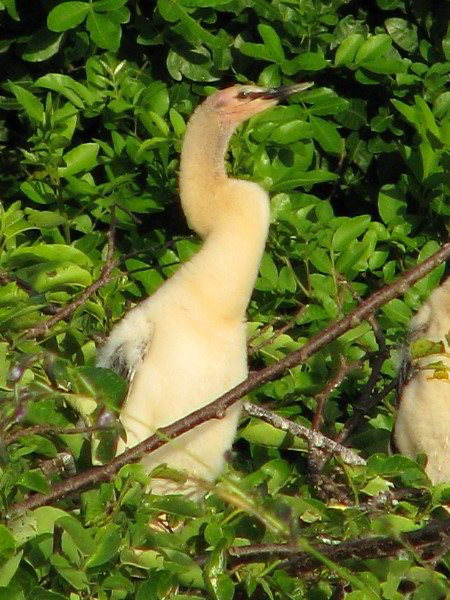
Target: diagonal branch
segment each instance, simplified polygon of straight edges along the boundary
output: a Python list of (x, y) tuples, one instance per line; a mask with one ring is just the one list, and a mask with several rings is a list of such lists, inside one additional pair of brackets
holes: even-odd
[(287, 370), (304, 362), (316, 352), (350, 329), (356, 326), (384, 304), (407, 291), (409, 287), (450, 257), (450, 242), (446, 242), (436, 253), (422, 263), (411, 269), (398, 278), (396, 282), (374, 293), (348, 315), (316, 335), (301, 349), (288, 355), (284, 359), (257, 372), (251, 373), (247, 379), (224, 394), (220, 398), (197, 410), (176, 422), (159, 430), (160, 434), (156, 434), (118, 456), (106, 465), (88, 470), (66, 481), (56, 484), (48, 494), (37, 494), (11, 507), (9, 516), (16, 513), (48, 504), (69, 494), (80, 491), (100, 482), (112, 479), (117, 471), (124, 465), (137, 460), (175, 438), (209, 420), (223, 417), (227, 409), (245, 395), (262, 385), (284, 374)]
[(255, 405), (249, 402), (244, 402), (244, 409), (248, 414), (271, 424), (275, 427), (283, 431), (287, 431), (295, 436), (305, 437), (314, 448), (324, 449), (339, 455), (345, 464), (365, 466), (366, 461), (349, 448), (335, 442), (329, 438), (323, 435), (320, 431), (306, 427), (284, 418), (271, 411)]

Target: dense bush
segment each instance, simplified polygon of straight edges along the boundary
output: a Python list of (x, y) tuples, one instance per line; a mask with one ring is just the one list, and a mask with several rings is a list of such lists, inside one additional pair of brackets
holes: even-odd
[[(156, 3), (133, 0), (0, 0), (2, 65), (0, 107), (1, 183), (0, 226), (0, 320), (1, 452), (0, 599), (116, 598), (159, 599), (168, 597), (257, 598), (441, 598), (449, 594), (447, 536), (440, 540), (439, 531), (449, 532), (443, 505), (449, 499), (450, 486), (431, 486), (420, 465), (403, 457), (386, 455), (395, 406), (394, 378), (408, 321), (445, 272), (443, 263), (365, 321), (359, 322), (277, 379), (255, 388), (250, 399), (360, 451), (367, 466), (348, 465), (338, 456), (325, 461), (320, 451), (256, 418), (243, 417), (233, 459), (219, 488), (198, 505), (186, 499), (145, 495), (145, 476), (137, 464), (123, 468), (118, 474), (94, 475), (73, 491), (70, 483), (92, 475), (90, 432), (67, 434), (67, 428), (94, 425), (123, 398), (125, 382), (94, 369), (96, 347), (128, 308), (151, 293), (197, 250), (199, 243), (186, 226), (177, 198), (178, 159), (186, 122), (199, 101), (217, 87), (237, 81), (273, 86), (311, 79), (315, 87), (244, 125), (232, 139), (229, 166), (231, 174), (259, 182), (271, 192), (273, 224), (249, 312), (249, 354), (252, 370), (277, 363), (358, 306), (362, 300), (435, 253), (448, 236), (450, 137), (450, 4), (421, 1), (381, 0), (370, 2), (339, 0), (160, 0)], [(107, 461), (110, 437), (97, 433), (96, 460)], [(421, 530), (432, 518), (443, 521)]]

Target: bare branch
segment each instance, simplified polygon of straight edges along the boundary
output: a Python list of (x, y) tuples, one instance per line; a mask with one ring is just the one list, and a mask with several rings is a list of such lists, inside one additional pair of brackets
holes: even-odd
[(3, 439), (4, 445), (8, 445), (20, 438), (29, 435), (33, 435), (52, 434), (56, 435), (61, 434), (65, 435), (95, 433), (95, 432), (114, 429), (114, 426), (100, 426), (98, 425), (86, 427), (57, 427), (50, 425), (37, 425), (18, 430), (6, 435)]
[(312, 422), (312, 429), (319, 430), (323, 420), (323, 415), (325, 407), (326, 401), (332, 392), (339, 387), (343, 380), (349, 372), (361, 366), (360, 362), (353, 362), (347, 364), (342, 356), (340, 356), (340, 366), (338, 371), (329, 381), (321, 393), (316, 395), (317, 408)]
[(310, 444), (319, 449), (325, 449), (335, 454), (339, 454), (342, 459), (346, 464), (365, 466), (367, 462), (350, 449), (335, 442), (318, 431), (293, 422), (280, 416), (273, 412), (248, 402), (244, 402), (243, 406), (246, 412), (251, 415), (271, 424), (278, 429), (288, 432), (295, 436), (300, 436), (307, 439)]

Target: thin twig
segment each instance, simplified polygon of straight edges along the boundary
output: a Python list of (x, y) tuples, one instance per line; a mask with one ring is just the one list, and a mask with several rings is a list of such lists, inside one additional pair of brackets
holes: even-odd
[[(293, 327), (301, 314), (307, 309), (308, 305), (303, 305), (295, 314), (292, 318), (291, 318), (281, 327), (275, 330), (269, 338), (264, 340), (254, 347), (250, 347), (248, 353), (250, 356), (257, 353), (263, 348), (268, 345), (272, 344), (279, 336), (285, 333)], [(272, 326), (273, 326), (273, 322), (266, 325), (257, 332), (254, 337), (258, 337), (267, 329)], [(252, 340), (250, 338), (249, 343), (250, 344)]]
[(357, 361), (347, 364), (341, 354), (340, 359), (340, 366), (337, 372), (320, 393), (316, 395), (315, 399), (317, 404), (315, 414), (312, 420), (312, 429), (318, 431), (322, 423), (325, 405), (328, 398), (335, 389), (337, 389), (349, 372), (361, 366), (361, 362)]
[(342, 459), (346, 464), (364, 466), (367, 462), (350, 449), (335, 442), (318, 431), (309, 428), (284, 418), (271, 411), (246, 401), (243, 405), (246, 412), (251, 415), (271, 424), (278, 429), (288, 432), (295, 436), (300, 436), (307, 439), (310, 444), (319, 449), (325, 449), (335, 454), (339, 454)]
[[(359, 401), (356, 406), (357, 411), (347, 423), (335, 439), (340, 443), (344, 443), (348, 437), (360, 424), (365, 415), (376, 406), (377, 402), (373, 402), (375, 398), (379, 399), (379, 395), (373, 396), (372, 394), (376, 384), (379, 379), (382, 367), (389, 355), (389, 351), (386, 345), (384, 333), (378, 321), (375, 316), (372, 314), (367, 317), (367, 320), (371, 326), (378, 344), (378, 353), (376, 353), (371, 369), (371, 374), (368, 381), (361, 392)], [(361, 303), (364, 302), (359, 295), (355, 292), (351, 286), (347, 283), (353, 297)]]
[(110, 229), (108, 233), (108, 247), (106, 263), (102, 270), (98, 279), (89, 286), (74, 300), (59, 310), (50, 318), (27, 330), (23, 336), (27, 339), (33, 339), (47, 334), (54, 325), (60, 321), (68, 318), (78, 307), (83, 305), (98, 289), (108, 283), (112, 270), (119, 264), (118, 260), (113, 261), (115, 224), (115, 214), (113, 210), (112, 215)]
[[(29, 297), (33, 297), (35, 298), (41, 294), (35, 291), (33, 287), (24, 280), (12, 273), (7, 273), (1, 270), (0, 275), (0, 285), (4, 286), (10, 283), (15, 283), (18, 289), (20, 289), (26, 293)], [(50, 315), (56, 314), (59, 309), (58, 304), (50, 303), (46, 306), (41, 308), (42, 313)]]
[(10, 510), (11, 514), (45, 505), (66, 495), (111, 479), (120, 468), (126, 464), (134, 461), (164, 445), (169, 439), (173, 439), (209, 420), (223, 417), (226, 410), (241, 398), (263, 384), (283, 374), (289, 369), (302, 363), (319, 350), (366, 318), (382, 305), (405, 292), (412, 285), (450, 257), (450, 242), (446, 242), (436, 253), (422, 263), (406, 272), (395, 282), (373, 294), (343, 319), (316, 335), (299, 350), (290, 354), (280, 361), (257, 372), (251, 373), (247, 379), (224, 394), (215, 401), (160, 430), (165, 439), (156, 434), (120, 455), (106, 465), (89, 470), (58, 484), (47, 494), (36, 494), (25, 501), (12, 506)]
[(347, 422), (339, 434), (336, 438), (337, 443), (343, 443), (349, 436), (359, 425), (364, 418), (374, 407), (378, 405), (381, 400), (397, 387), (397, 379), (393, 380), (377, 394), (375, 394), (368, 398), (364, 405), (361, 404), (354, 407), (355, 413)]
[[(321, 393), (316, 396), (316, 402), (317, 404), (315, 414), (312, 421), (312, 429), (318, 432), (322, 423), (326, 402), (331, 393), (340, 385), (349, 372), (361, 365), (359, 361), (347, 364), (341, 354), (340, 359), (340, 368), (333, 378), (331, 378)], [(310, 443), (308, 455), (308, 471), (312, 474), (316, 474), (320, 472), (327, 461), (329, 457), (329, 452), (325, 451), (324, 447), (319, 449), (314, 443)]]
[[(443, 521), (434, 521), (420, 529), (401, 534), (400, 538), (376, 537), (368, 537), (356, 540), (346, 541), (335, 544), (315, 544), (311, 546), (321, 555), (339, 564), (348, 559), (363, 560), (396, 556), (408, 548), (424, 560), (430, 560), (429, 553), (441, 555), (450, 547), (450, 518)], [(290, 543), (288, 544), (274, 544), (231, 547), (228, 552), (228, 564), (235, 567), (239, 565), (257, 562), (266, 562), (270, 560), (283, 560), (276, 567), (297, 574), (309, 572), (322, 566), (322, 562), (308, 552), (300, 551), (301, 543)]]
[(51, 426), (52, 425), (37, 425), (22, 429), (6, 435), (3, 439), (3, 443), (5, 446), (10, 444), (23, 437), (30, 435), (52, 434), (56, 435), (61, 434), (61, 435), (80, 434), (95, 433), (99, 431), (111, 430), (116, 428), (113, 426), (102, 426), (98, 425), (86, 427), (72, 427), (68, 428)]

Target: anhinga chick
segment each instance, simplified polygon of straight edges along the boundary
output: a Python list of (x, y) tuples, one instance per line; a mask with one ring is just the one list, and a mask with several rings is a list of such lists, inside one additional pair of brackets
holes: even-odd
[[(188, 124), (182, 148), (179, 180), (181, 204), (190, 226), (203, 240), (202, 248), (150, 297), (131, 310), (113, 330), (106, 344), (100, 352), (97, 364), (126, 374), (131, 380), (128, 396), (120, 416), (127, 435), (127, 447), (121, 440), (117, 453), (144, 440), (159, 428), (170, 424), (211, 402), (247, 378), (246, 311), (257, 276), (268, 232), (270, 216), (268, 193), (256, 183), (228, 178), (225, 168), (224, 159), (231, 135), (239, 124), (291, 94), (309, 88), (312, 83), (303, 83), (284, 88), (272, 89), (238, 85), (222, 90), (207, 98), (193, 114)], [(142, 460), (149, 472), (162, 462), (183, 471), (196, 478), (212, 481), (224, 470), (224, 452), (230, 448), (236, 431), (241, 406), (239, 402), (228, 409), (224, 417), (203, 424), (165, 445)], [(196, 483), (187, 481), (181, 488), (164, 480), (153, 478), (151, 486), (153, 492), (179, 491), (186, 493), (196, 491)]]
[(448, 337), (450, 333), (450, 277), (441, 286), (435, 289), (410, 323), (409, 341), (410, 345), (420, 339), (436, 342), (441, 345), (433, 349), (431, 354), (412, 359), (409, 350), (405, 358), (405, 362), (398, 393), (398, 406), (395, 425), (392, 438), (394, 448), (405, 455), (414, 458), (419, 454), (427, 454), (426, 472), (434, 484), (450, 481), (450, 354)]

